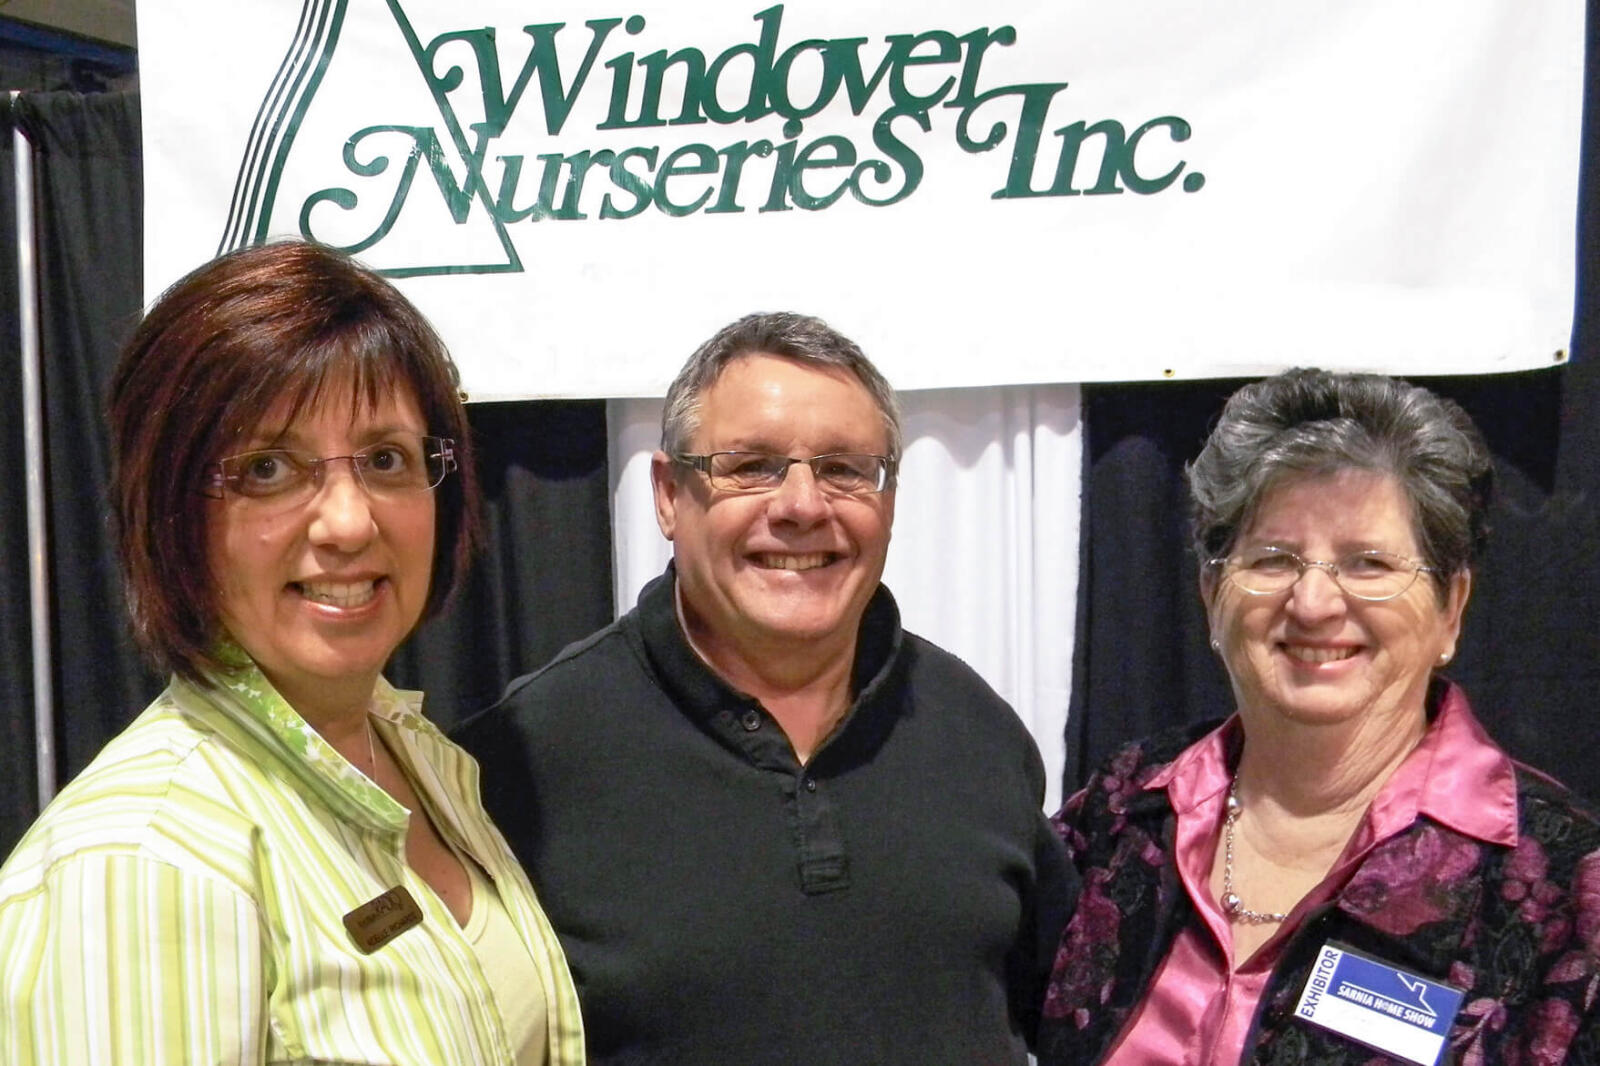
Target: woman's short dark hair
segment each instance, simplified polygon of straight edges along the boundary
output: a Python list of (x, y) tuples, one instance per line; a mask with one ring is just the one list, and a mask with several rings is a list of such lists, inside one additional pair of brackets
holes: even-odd
[(729, 363), (745, 355), (764, 354), (794, 359), (813, 365), (842, 368), (859, 380), (871, 396), (883, 419), (890, 458), (899, 459), (902, 445), (901, 415), (894, 390), (857, 345), (817, 317), (788, 312), (751, 313), (722, 328), (691, 355), (668, 389), (663, 410), (661, 448), (670, 455), (683, 454), (698, 427), (701, 400)]
[(232, 252), (203, 265), (170, 287), (148, 312), (121, 354), (110, 386), (109, 409), (113, 456), (112, 491), (118, 546), (136, 639), (157, 667), (203, 684), (221, 635), (218, 597), (207, 555), (207, 497), (201, 493), (206, 469), (252, 432), (275, 404), (287, 400), (290, 418), (323, 402), (338, 402), (330, 390), (349, 387), (351, 408), (376, 405), (399, 390), (411, 389), (430, 435), (454, 438), (458, 469), (436, 488), (436, 542), (426, 615), (435, 614), (452, 592), (480, 539), (478, 492), (472, 448), (456, 367), (432, 326), (390, 283), (340, 252), (312, 243), (286, 241)]
[(1294, 369), (1243, 387), (1232, 395), (1198, 458), (1187, 468), (1192, 507), (1192, 536), (1201, 562), (1228, 554), (1253, 519), (1267, 493), (1286, 479), (1357, 469), (1394, 476), (1411, 504), (1414, 531), (1426, 564), (1443, 572), (1435, 575), (1441, 594), (1450, 576), (1469, 569), (1480, 555), (1487, 538), (1486, 515), (1493, 474), (1492, 461), (1478, 428), (1458, 405), (1419, 386), (1381, 375)]

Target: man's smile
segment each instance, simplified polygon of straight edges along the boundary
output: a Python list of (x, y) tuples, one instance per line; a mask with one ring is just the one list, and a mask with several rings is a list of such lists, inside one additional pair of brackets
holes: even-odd
[(841, 555), (833, 552), (815, 552), (800, 554), (786, 554), (766, 552), (750, 556), (751, 561), (759, 568), (768, 569), (803, 571), (824, 567), (838, 560)]

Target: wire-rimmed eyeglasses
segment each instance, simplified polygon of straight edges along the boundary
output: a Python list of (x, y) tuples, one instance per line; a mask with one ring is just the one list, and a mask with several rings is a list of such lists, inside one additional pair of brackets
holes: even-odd
[(216, 499), (230, 495), (288, 505), (311, 498), (322, 485), (327, 464), (347, 461), (356, 480), (370, 496), (383, 497), (430, 491), (457, 467), (453, 439), (396, 432), (350, 455), (318, 457), (290, 449), (260, 449), (225, 457), (207, 466), (202, 492)]
[(1400, 555), (1378, 550), (1353, 552), (1333, 562), (1306, 559), (1289, 550), (1265, 545), (1232, 556), (1209, 559), (1205, 565), (1220, 570), (1223, 576), (1242, 591), (1254, 595), (1269, 595), (1289, 590), (1312, 568), (1324, 570), (1345, 594), (1370, 602), (1380, 602), (1398, 597), (1409, 589), (1420, 573), (1440, 573), (1438, 569)]
[(827, 494), (845, 496), (869, 495), (884, 492), (893, 481), (898, 462), (892, 457), (861, 453), (833, 453), (804, 458), (754, 451), (720, 451), (701, 455), (684, 454), (674, 456), (674, 461), (704, 473), (714, 489), (732, 493), (755, 493), (776, 490), (786, 481), (790, 467), (796, 464), (808, 464), (819, 489)]

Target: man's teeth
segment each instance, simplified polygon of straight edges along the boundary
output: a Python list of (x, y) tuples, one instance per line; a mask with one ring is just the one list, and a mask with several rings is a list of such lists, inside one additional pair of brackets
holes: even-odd
[(1336, 648), (1322, 648), (1291, 645), (1287, 645), (1286, 650), (1289, 655), (1301, 661), (1314, 664), (1337, 661), (1349, 658), (1356, 654), (1357, 649), (1352, 647)]
[(833, 557), (828, 553), (815, 553), (800, 555), (784, 555), (768, 553), (758, 556), (759, 564), (765, 568), (801, 571), (826, 566)]
[(375, 581), (367, 580), (358, 582), (342, 583), (327, 582), (317, 583), (300, 583), (298, 587), (304, 597), (314, 602), (327, 604), (344, 608), (351, 608), (361, 606), (372, 600), (375, 594)]

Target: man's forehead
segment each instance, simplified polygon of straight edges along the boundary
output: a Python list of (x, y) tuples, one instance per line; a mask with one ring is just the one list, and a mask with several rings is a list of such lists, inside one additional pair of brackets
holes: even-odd
[(701, 395), (698, 435), (702, 444), (715, 444), (718, 448), (767, 446), (786, 451), (791, 435), (804, 437), (823, 450), (880, 450), (887, 447), (888, 433), (884, 415), (870, 389), (849, 367), (759, 352), (731, 359)]
[(762, 378), (777, 376), (790, 372), (798, 372), (833, 378), (869, 391), (857, 373), (846, 364), (822, 362), (798, 356), (755, 350), (742, 353), (726, 360), (707, 388), (714, 388), (732, 373)]

